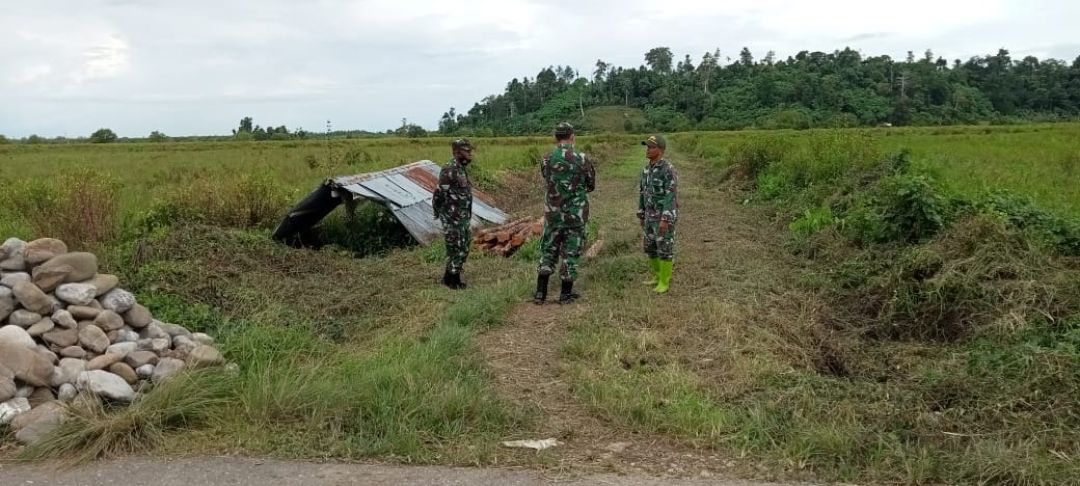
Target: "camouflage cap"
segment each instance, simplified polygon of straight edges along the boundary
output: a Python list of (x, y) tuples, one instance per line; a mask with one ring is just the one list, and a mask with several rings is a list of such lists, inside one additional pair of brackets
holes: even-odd
[(556, 127), (554, 133), (556, 137), (560, 138), (564, 138), (574, 134), (574, 127), (570, 123), (566, 122), (560, 122)]
[(663, 136), (658, 134), (654, 134), (649, 136), (646, 140), (641, 141), (641, 144), (651, 147), (658, 147), (662, 149), (666, 149), (666, 140)]
[(454, 149), (467, 148), (471, 149), (472, 147), (471, 142), (466, 138), (460, 138), (452, 141), (452, 148)]

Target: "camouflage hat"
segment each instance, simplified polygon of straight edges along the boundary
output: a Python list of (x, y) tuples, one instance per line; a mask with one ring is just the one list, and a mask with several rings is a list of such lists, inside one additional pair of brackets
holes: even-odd
[(452, 141), (452, 148), (454, 149), (467, 148), (471, 149), (472, 147), (471, 142), (466, 138), (460, 138)]
[(556, 127), (554, 133), (556, 137), (563, 138), (567, 137), (574, 134), (574, 127), (570, 123), (566, 122), (560, 122)]
[(641, 141), (641, 144), (651, 147), (658, 147), (662, 149), (666, 149), (666, 140), (663, 136), (658, 134), (654, 134), (649, 136), (646, 140)]

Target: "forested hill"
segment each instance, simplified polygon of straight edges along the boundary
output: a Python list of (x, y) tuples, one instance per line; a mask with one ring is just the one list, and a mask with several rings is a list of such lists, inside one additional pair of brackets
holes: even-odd
[[(570, 120), (586, 130), (669, 131), (704, 129), (844, 127), (850, 126), (997, 123), (1077, 119), (1080, 115), (1080, 56), (1070, 63), (1056, 59), (1014, 58), (1003, 48), (995, 54), (950, 62), (928, 51), (920, 58), (910, 52), (903, 61), (884, 56), (867, 57), (850, 48), (830, 53), (804, 51), (786, 59), (776, 59), (773, 53), (758, 59), (745, 47), (736, 59), (725, 58), (718, 52), (707, 53), (698, 61), (687, 56), (677, 63), (669, 47), (656, 47), (644, 55), (645, 64), (639, 67), (617, 67), (598, 59), (592, 72), (585, 75), (568, 66), (546, 67), (534, 76), (510, 80), (503, 93), (486, 97), (463, 114), (452, 108), (440, 119), (440, 132), (485, 135), (509, 135), (547, 132), (558, 120)], [(616, 118), (594, 115), (612, 112), (611, 106), (623, 106)]]

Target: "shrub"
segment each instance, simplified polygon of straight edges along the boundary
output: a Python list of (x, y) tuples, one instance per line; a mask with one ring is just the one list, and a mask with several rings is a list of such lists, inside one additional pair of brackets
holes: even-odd
[(835, 222), (835, 217), (831, 209), (827, 206), (821, 206), (808, 209), (798, 218), (789, 224), (789, 229), (797, 236), (801, 238), (807, 238), (815, 234), (825, 228), (831, 225)]
[(35, 237), (52, 237), (57, 238), (76, 248), (112, 240), (119, 234), (120, 220), (117, 197), (118, 183), (109, 177), (90, 170), (80, 170), (53, 180), (28, 179), (12, 184), (3, 199), (15, 217), (23, 219)]
[(269, 176), (257, 172), (224, 179), (198, 178), (188, 184), (169, 193), (150, 210), (144, 218), (145, 226), (166, 226), (182, 222), (194, 222), (225, 227), (269, 229), (278, 223), (294, 199), (293, 193)]
[(330, 244), (360, 256), (364, 256), (384, 253), (390, 249), (415, 244), (415, 240), (389, 210), (380, 204), (364, 201), (351, 208), (346, 207), (344, 211), (335, 212), (326, 218), (317, 228), (317, 240), (323, 244)]
[(909, 242), (923, 241), (933, 236), (945, 226), (949, 209), (947, 201), (932, 185), (926, 177), (905, 175), (893, 178), (887, 181), (883, 188), (885, 192), (883, 218), (890, 227), (892, 234), (888, 235), (890, 240)]
[(93, 132), (90, 136), (90, 143), (111, 143), (116, 141), (118, 137), (111, 129), (105, 128), (101, 128)]
[(790, 149), (789, 144), (786, 140), (773, 136), (753, 138), (731, 145), (728, 151), (727, 163), (730, 167), (727, 177), (742, 180), (754, 181), (772, 165), (780, 162), (785, 154)]

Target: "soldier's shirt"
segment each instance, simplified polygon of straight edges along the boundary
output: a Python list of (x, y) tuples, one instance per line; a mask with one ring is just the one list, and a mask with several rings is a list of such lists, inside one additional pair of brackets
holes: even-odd
[(639, 204), (638, 217), (648, 221), (667, 221), (674, 224), (677, 220), (679, 203), (677, 194), (678, 177), (675, 169), (665, 158), (653, 163), (647, 164), (641, 175), (639, 187)]
[(434, 193), (432, 203), (436, 217), (445, 222), (456, 223), (470, 220), (472, 215), (472, 197), (471, 182), (466, 166), (461, 164), (456, 159), (452, 159), (440, 170), (439, 181), (439, 186)]
[(546, 224), (557, 226), (572, 227), (582, 226), (589, 221), (589, 204), (588, 193), (595, 189), (595, 167), (583, 152), (575, 152), (571, 144), (558, 144), (551, 154), (542, 159), (541, 172), (546, 184), (545, 215)]

